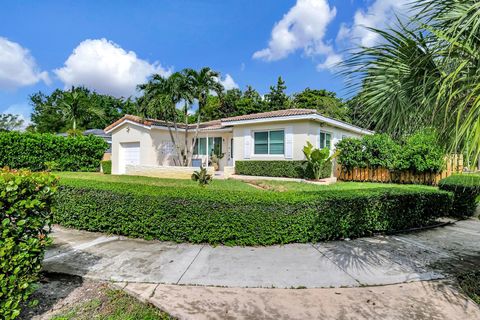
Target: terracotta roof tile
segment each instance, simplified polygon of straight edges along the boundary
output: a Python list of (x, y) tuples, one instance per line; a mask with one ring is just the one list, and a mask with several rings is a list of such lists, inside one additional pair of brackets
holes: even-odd
[(222, 118), (222, 122), (240, 121), (247, 120), (259, 119), (270, 118), (301, 115), (315, 114), (318, 112), (313, 109), (285, 109), (287, 110), (282, 110), (266, 112), (253, 114), (244, 115), (226, 118)]

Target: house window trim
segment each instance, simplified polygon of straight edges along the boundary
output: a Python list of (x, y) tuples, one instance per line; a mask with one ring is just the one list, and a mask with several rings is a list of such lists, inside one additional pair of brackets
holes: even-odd
[[(273, 129), (266, 129), (252, 130), (251, 135), (252, 139), (251, 156), (254, 157), (270, 157), (281, 158), (285, 158), (286, 142), (286, 138), (285, 140), (286, 134), (286, 129), (284, 128), (277, 128)], [(270, 132), (274, 131), (272, 132), (279, 131), (283, 131), (283, 153), (281, 154), (270, 154)], [(266, 132), (268, 133), (267, 138), (267, 153), (263, 154), (256, 154), (255, 151), (255, 133), (259, 133), (260, 132)]]
[[(330, 150), (334, 149), (332, 148), (333, 132), (328, 130), (324, 130), (320, 128), (318, 133), (319, 137), (319, 141), (318, 148), (320, 149), (324, 149), (321, 146), (322, 143), (321, 138), (321, 134), (324, 133), (325, 135), (325, 147), (329, 149)], [(326, 134), (329, 134), (330, 136), (330, 145), (328, 148), (326, 145)]]

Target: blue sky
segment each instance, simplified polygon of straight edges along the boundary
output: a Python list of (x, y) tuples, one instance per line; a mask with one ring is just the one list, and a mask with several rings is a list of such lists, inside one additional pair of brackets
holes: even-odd
[(135, 84), (144, 81), (152, 71), (166, 75), (186, 67), (197, 68), (208, 66), (222, 73), (222, 81), (226, 87), (244, 87), (249, 84), (264, 94), (280, 74), (286, 82), (289, 93), (300, 91), (307, 87), (329, 89), (344, 97), (343, 80), (334, 75), (334, 64), (345, 58), (344, 50), (359, 45), (373, 45), (376, 39), (364, 26), (383, 27), (396, 14), (406, 13), (406, 0), (227, 0), (77, 1), (3, 1), (0, 19), (0, 112), (18, 113), (28, 118), (31, 110), (27, 96), (38, 91), (49, 93), (55, 89), (76, 85), (85, 85), (98, 92), (121, 96), (133, 95)]

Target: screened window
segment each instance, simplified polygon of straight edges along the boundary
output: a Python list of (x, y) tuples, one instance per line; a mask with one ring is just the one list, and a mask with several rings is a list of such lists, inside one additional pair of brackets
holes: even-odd
[(216, 152), (220, 154), (222, 153), (222, 138), (220, 137), (212, 137), (208, 139), (208, 143), (209, 153), (208, 153), (210, 156), (214, 154), (214, 152)]
[(206, 155), (207, 153), (207, 147), (206, 142), (207, 144), (207, 139), (205, 138), (197, 138), (196, 145), (195, 143), (193, 154), (196, 155)]
[(320, 131), (320, 149), (326, 148), (331, 149), (331, 134), (327, 132)]
[(272, 131), (254, 132), (254, 153), (259, 155), (263, 154), (284, 155), (284, 130), (275, 130), (277, 131)]

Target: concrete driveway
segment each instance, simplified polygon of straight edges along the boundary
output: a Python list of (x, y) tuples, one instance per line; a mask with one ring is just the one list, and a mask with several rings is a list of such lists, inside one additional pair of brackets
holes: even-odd
[[(475, 304), (458, 292), (451, 284), (454, 274), (480, 267), (480, 220), (470, 219), (443, 227), (414, 233), (309, 244), (295, 244), (265, 247), (235, 247), (183, 244), (142, 240), (66, 229), (56, 226), (53, 233), (54, 245), (46, 254), (43, 267), (46, 271), (72, 274), (95, 279), (113, 281), (126, 290), (164, 309), (172, 314), (184, 319), (265, 318), (280, 314), (276, 319), (318, 318), (327, 319), (399, 319), (404, 314), (406, 319), (480, 319), (480, 310)], [(277, 309), (278, 313), (271, 313), (273, 304)], [(339, 288), (335, 289), (318, 289), (314, 288)], [(405, 308), (413, 308), (408, 313)], [(384, 286), (372, 288), (366, 286)]]

